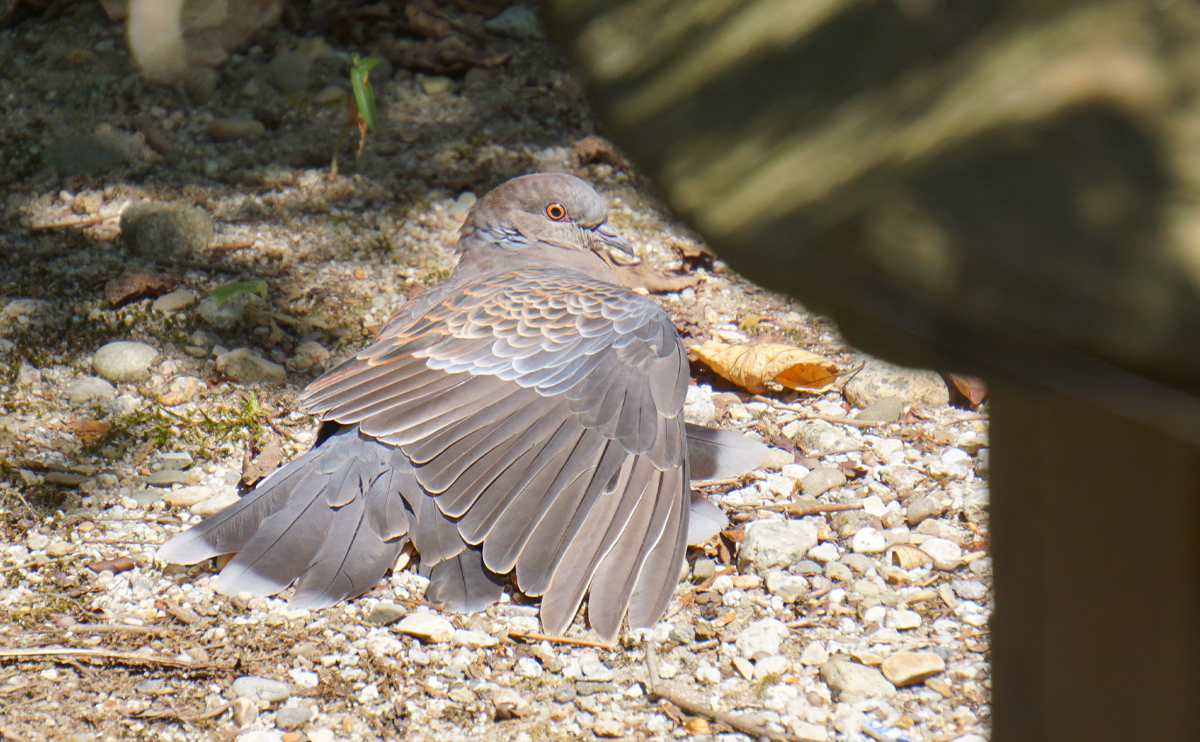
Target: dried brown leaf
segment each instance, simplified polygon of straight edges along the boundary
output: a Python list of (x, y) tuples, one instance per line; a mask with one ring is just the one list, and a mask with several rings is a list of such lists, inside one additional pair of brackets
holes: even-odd
[(105, 285), (104, 292), (105, 299), (112, 305), (117, 305), (129, 300), (148, 295), (158, 296), (172, 289), (178, 281), (171, 275), (142, 270), (126, 272), (111, 280)]
[(644, 265), (614, 265), (622, 283), (629, 288), (642, 288), (651, 293), (676, 292), (688, 287), (696, 285), (700, 281), (700, 276), (696, 274), (668, 274), (653, 269)]
[(971, 407), (978, 407), (987, 397), (987, 390), (985, 382), (977, 377), (953, 373), (945, 373), (945, 378), (950, 381), (953, 388), (968, 402)]
[(930, 556), (926, 552), (915, 546), (908, 544), (896, 544), (891, 547), (890, 554), (891, 563), (896, 566), (902, 569), (907, 570), (919, 567), (932, 561)]
[(767, 393), (767, 383), (773, 382), (793, 390), (817, 393), (831, 389), (837, 378), (838, 368), (833, 362), (807, 351), (784, 343), (730, 344), (715, 340), (691, 348), (698, 358), (721, 376), (754, 393)]
[(97, 574), (104, 571), (109, 571), (115, 574), (130, 570), (136, 567), (136, 563), (129, 557), (116, 557), (118, 558), (96, 561), (85, 566)]
[(65, 427), (77, 436), (85, 440), (97, 438), (107, 433), (112, 427), (110, 423), (89, 419), (77, 419), (66, 423)]
[(272, 472), (278, 467), (282, 460), (282, 452), (279, 440), (271, 439), (263, 448), (259, 455), (244, 464), (241, 482), (249, 487)]

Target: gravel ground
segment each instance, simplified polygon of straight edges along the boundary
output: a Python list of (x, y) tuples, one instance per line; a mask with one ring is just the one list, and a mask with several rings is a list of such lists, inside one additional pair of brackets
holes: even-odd
[[(94, 4), (69, 4), (60, 19), (29, 19), (0, 32), (0, 261), (0, 625), (0, 738), (93, 740), (130, 738), (274, 740), (678, 738), (978, 741), (989, 735), (991, 568), (987, 552), (987, 427), (985, 411), (952, 407), (941, 376), (892, 368), (847, 349), (829, 321), (747, 283), (707, 256), (602, 137), (560, 57), (528, 27), (492, 34), (483, 18), (499, 10), (466, 3), (429, 5), (453, 21), (472, 60), (438, 76), (395, 50), (421, 41), (379, 21), (387, 3), (354, 12), (326, 2), (306, 6), (232, 56), (216, 76), (171, 89), (138, 79), (116, 25)], [(481, 615), (442, 615), (422, 604), (424, 578), (399, 569), (363, 598), (321, 612), (291, 611), (282, 599), (217, 596), (211, 564), (184, 569), (154, 561), (160, 542), (237, 495), (239, 485), (307, 447), (315, 426), (293, 408), (297, 391), (335, 361), (362, 346), (411, 291), (448, 274), (455, 231), (476, 196), (511, 176), (539, 170), (573, 171), (596, 185), (646, 262), (630, 281), (653, 292), (692, 343), (770, 341), (797, 343), (850, 371), (825, 394), (747, 393), (695, 362), (689, 418), (744, 431), (774, 447), (766, 466), (747, 477), (702, 487), (732, 518), (728, 532), (689, 554), (689, 570), (663, 623), (612, 648), (597, 644), (581, 616), (566, 642), (541, 639), (535, 605), (517, 595)], [(395, 60), (373, 74), (381, 121), (356, 162), (356, 134), (342, 141), (337, 177), (327, 177), (335, 146), (345, 127), (348, 54), (379, 52)], [(208, 293), (236, 281), (244, 281), (221, 306)]]

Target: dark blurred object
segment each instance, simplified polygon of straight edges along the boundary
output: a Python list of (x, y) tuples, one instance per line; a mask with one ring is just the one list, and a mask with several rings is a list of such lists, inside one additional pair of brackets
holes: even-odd
[(1188, 2), (1026, 0), (758, 1), (716, 4), (702, 0), (545, 0), (551, 26), (588, 75), (592, 100), (624, 150), (651, 176), (669, 201), (738, 272), (833, 316), (852, 343), (896, 362), (986, 377), (992, 413), (992, 537), (997, 607), (992, 625), (996, 741), (1192, 739), (1200, 729), (1200, 532), (1200, 94), (1200, 4)]

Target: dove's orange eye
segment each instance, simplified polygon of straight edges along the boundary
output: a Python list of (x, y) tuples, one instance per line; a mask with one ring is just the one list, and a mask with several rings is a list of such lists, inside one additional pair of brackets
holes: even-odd
[(550, 219), (556, 221), (564, 221), (567, 217), (567, 212), (564, 206), (557, 202), (552, 202), (546, 207), (545, 212)]

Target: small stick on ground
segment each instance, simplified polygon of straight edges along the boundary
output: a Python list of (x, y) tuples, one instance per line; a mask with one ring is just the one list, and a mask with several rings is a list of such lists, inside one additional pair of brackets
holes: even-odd
[(658, 682), (658, 672), (656, 651), (652, 642), (648, 640), (642, 643), (645, 651), (645, 662), (648, 674), (647, 685), (648, 695), (669, 702), (688, 714), (705, 717), (756, 739), (766, 738), (775, 742), (818, 742), (811, 738), (804, 738), (785, 732), (777, 732), (743, 720), (740, 717), (713, 709), (703, 704), (693, 702), (680, 697), (666, 688), (660, 686)]
[(69, 632), (79, 635), (109, 633), (147, 634), (157, 636), (165, 636), (171, 633), (168, 628), (156, 626), (142, 626), (118, 624), (87, 624), (77, 623), (68, 628), (52, 630), (38, 633), (65, 633)]
[(269, 426), (278, 434), (287, 438), (293, 442), (300, 444), (306, 443), (305, 441), (289, 431), (286, 430), (279, 426), (270, 415), (264, 414), (260, 417), (265, 420)]
[(536, 642), (545, 641), (553, 643), (587, 647), (600, 648), (610, 650), (616, 649), (613, 645), (597, 641), (580, 639), (575, 639), (564, 637), (557, 637), (533, 633), (513, 632), (508, 632), (508, 637), (514, 639), (519, 639), (525, 641)]
[(189, 661), (166, 657), (148, 656), (134, 653), (120, 652), (82, 648), (49, 648), (19, 649), (0, 649), (0, 660), (42, 657), (59, 660), (76, 657), (80, 657), (114, 661), (131, 664), (145, 664), (192, 669), (202, 669), (206, 667)]

